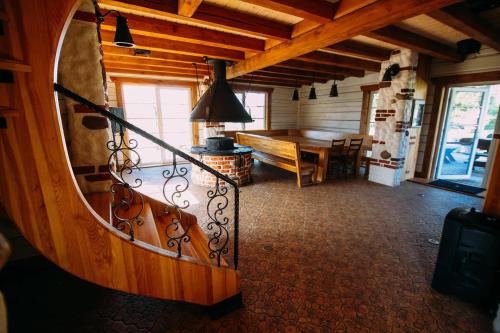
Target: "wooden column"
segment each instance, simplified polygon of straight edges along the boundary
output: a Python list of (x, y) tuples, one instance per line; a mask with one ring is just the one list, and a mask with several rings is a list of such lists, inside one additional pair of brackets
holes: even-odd
[(491, 176), (488, 183), (488, 188), (484, 203), (483, 212), (500, 218), (500, 147), (500, 134), (496, 133), (494, 137), (497, 142), (496, 146), (495, 157), (492, 164), (492, 169)]

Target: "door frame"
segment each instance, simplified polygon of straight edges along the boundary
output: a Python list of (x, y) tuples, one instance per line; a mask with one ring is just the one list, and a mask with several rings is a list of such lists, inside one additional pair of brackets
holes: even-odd
[[(443, 148), (446, 142), (448, 131), (448, 126), (451, 114), (449, 108), (452, 101), (453, 95), (450, 93), (452, 89), (456, 89), (459, 91), (475, 91), (484, 93), (482, 97), (481, 108), (472, 144), (470, 160), (467, 171), (467, 176), (470, 177), (473, 167), (478, 139), (478, 129), (480, 128), (484, 121), (485, 110), (489, 101), (490, 89), (484, 88), (475, 88), (471, 87), (471, 84), (462, 84), (460, 85), (450, 85), (446, 87), (446, 102), (443, 106), (443, 120), (441, 129), (439, 135), (438, 146), (436, 152), (436, 158), (434, 170), (432, 176), (433, 179), (457, 180), (465, 178), (457, 176), (451, 176), (444, 178), (439, 178), (439, 173), (443, 164)], [(479, 86), (488, 86), (491, 84), (479, 84)], [(487, 172), (485, 172), (485, 177), (487, 177)]]
[[(170, 80), (150, 79), (144, 78), (124, 77), (110, 76), (110, 80), (115, 83), (116, 91), (117, 103), (118, 107), (123, 108), (126, 113), (123, 103), (122, 86), (124, 84), (136, 84), (155, 85), (169, 87), (187, 87), (191, 89), (191, 107), (192, 109), (197, 102), (199, 97), (198, 94), (198, 88), (196, 82), (184, 81)], [(192, 138), (193, 146), (199, 145), (199, 122), (192, 122)]]
[[(464, 74), (436, 77), (431, 80), (434, 85), (432, 106), (431, 113), (431, 118), (428, 129), (423, 159), (422, 168), (420, 172), (416, 173), (416, 176), (428, 179), (432, 177), (435, 169), (435, 165), (437, 158), (437, 150), (439, 146), (439, 134), (442, 127), (443, 117), (443, 106), (447, 98), (447, 87), (453, 85), (465, 85), (500, 84), (500, 70), (498, 71), (491, 71), (479, 73)], [(495, 149), (492, 149), (493, 152), (492, 159), (494, 159)]]

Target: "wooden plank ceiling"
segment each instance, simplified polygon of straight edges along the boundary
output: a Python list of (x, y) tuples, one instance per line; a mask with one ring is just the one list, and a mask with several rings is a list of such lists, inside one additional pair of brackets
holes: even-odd
[[(489, 21), (488, 16), (457, 0), (314, 0), (99, 0), (102, 11), (114, 9), (126, 16), (137, 48), (151, 51), (148, 56), (138, 55), (131, 49), (120, 48), (113, 45), (115, 22), (113, 15), (108, 15), (102, 25), (104, 60), (108, 73), (163, 76), (169, 78), (192, 79), (207, 77), (212, 69), (204, 61), (204, 57), (230, 60), (235, 64), (228, 69), (228, 77), (237, 82), (286, 86), (291, 87), (349, 77), (362, 77), (368, 72), (379, 71), (381, 61), (388, 59), (391, 51), (400, 47), (412, 48), (421, 53), (447, 61), (457, 62), (463, 60), (457, 52), (456, 42), (466, 38), (475, 38), (485, 45), (500, 50), (500, 28)], [(75, 18), (93, 20), (88, 14), (78, 13)], [(494, 19), (499, 15), (489, 15)]]

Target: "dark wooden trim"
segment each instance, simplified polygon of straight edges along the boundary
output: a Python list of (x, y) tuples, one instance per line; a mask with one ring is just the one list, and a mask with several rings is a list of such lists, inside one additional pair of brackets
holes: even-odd
[(448, 85), (452, 84), (473, 83), (492, 82), (496, 81), (500, 81), (500, 71), (488, 71), (490, 72), (485, 72), (466, 74), (453, 75), (449, 76), (437, 77), (431, 79), (432, 82), (437, 85)]
[(84, 21), (87, 22), (96, 23), (96, 16), (94, 13), (81, 11), (78, 11), (74, 14), (73, 19), (74, 20)]
[(378, 84), (373, 84), (360, 86), (360, 89), (364, 92), (371, 92), (379, 89), (379, 84), (377, 83)]
[(363, 92), (363, 96), (361, 113), (359, 133), (362, 134), (367, 134), (368, 124), (369, 119), (368, 117), (370, 108), (371, 94), (373, 91), (377, 91), (379, 88), (378, 84), (370, 84), (372, 85), (368, 85), (360, 86), (360, 88)]
[(431, 167), (434, 156), (435, 145), (437, 138), (437, 128), (439, 121), (444, 100), (446, 93), (446, 87), (443, 85), (436, 85), (434, 89), (434, 96), (431, 113), (431, 118), (428, 131), (426, 145), (424, 152), (424, 155), (422, 169), (420, 173), (423, 178), (431, 178)]
[(422, 178), (430, 178), (432, 171), (431, 169), (435, 155), (436, 145), (438, 130), (437, 128), (439, 124), (444, 104), (444, 99), (446, 95), (446, 90), (447, 86), (451, 85), (469, 83), (483, 83), (500, 81), (500, 71), (491, 71), (489, 72), (485, 72), (437, 77), (430, 79), (435, 84), (434, 91), (434, 98), (431, 113), (431, 118), (428, 131), (426, 145), (424, 152), (424, 156), (421, 174)]

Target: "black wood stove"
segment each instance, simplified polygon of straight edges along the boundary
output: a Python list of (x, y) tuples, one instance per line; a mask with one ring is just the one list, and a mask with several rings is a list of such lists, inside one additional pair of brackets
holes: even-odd
[(490, 306), (496, 306), (500, 300), (500, 222), (496, 219), (475, 211), (475, 209), (456, 208), (450, 211), (447, 215), (444, 223), (437, 262), (432, 283), (432, 287), (437, 291), (447, 294), (453, 294), (466, 300)]

